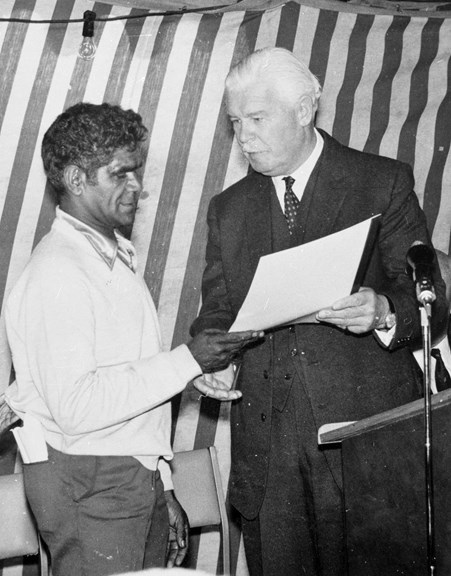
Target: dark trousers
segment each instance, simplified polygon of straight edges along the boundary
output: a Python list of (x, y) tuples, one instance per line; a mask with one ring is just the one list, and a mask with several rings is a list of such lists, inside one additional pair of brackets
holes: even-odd
[[(344, 514), (341, 489), (336, 482), (323, 452), (317, 446), (316, 427), (313, 421), (310, 405), (300, 381), (296, 377), (283, 410), (273, 409), (272, 418), (270, 460), (264, 500), (259, 514), (255, 520), (241, 519), (246, 557), (251, 576), (344, 576), (346, 572), (344, 533)], [(340, 471), (340, 453), (331, 454)]]
[(165, 565), (166, 548), (169, 529), (168, 516), (163, 487), (159, 473), (146, 469), (135, 458), (118, 456), (80, 456), (66, 455), (49, 447), (49, 458), (47, 462), (24, 465), (25, 491), (42, 536), (49, 549), (53, 576), (105, 576), (130, 571), (138, 571), (148, 567), (160, 567)]

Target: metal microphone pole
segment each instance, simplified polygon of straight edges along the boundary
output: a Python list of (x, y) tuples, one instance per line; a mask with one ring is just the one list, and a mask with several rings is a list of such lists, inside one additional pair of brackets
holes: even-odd
[(430, 364), (431, 352), (431, 304), (435, 299), (435, 295), (432, 290), (420, 292), (417, 288), (417, 296), (421, 305), (420, 309), (421, 317), (423, 348), (423, 360), (424, 368), (423, 373), (424, 395), (425, 442), (425, 469), (426, 493), (427, 546), (428, 575), (434, 576), (436, 564), (435, 549), (434, 506), (433, 481), (432, 450), (432, 430), (431, 407), (431, 368)]

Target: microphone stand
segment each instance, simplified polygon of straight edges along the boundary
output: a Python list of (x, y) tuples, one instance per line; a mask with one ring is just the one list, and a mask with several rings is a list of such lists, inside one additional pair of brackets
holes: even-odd
[(431, 368), (430, 364), (431, 352), (431, 303), (435, 299), (435, 295), (431, 290), (423, 293), (418, 293), (418, 299), (422, 306), (420, 307), (423, 345), (423, 359), (424, 369), (423, 373), (424, 395), (425, 442), (425, 470), (426, 494), (427, 547), (428, 576), (434, 576), (436, 564), (435, 549), (434, 508), (433, 479), (432, 452), (432, 430), (431, 407)]

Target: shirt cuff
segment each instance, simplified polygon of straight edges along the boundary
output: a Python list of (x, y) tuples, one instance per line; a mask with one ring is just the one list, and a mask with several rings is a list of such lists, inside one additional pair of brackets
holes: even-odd
[(190, 381), (198, 376), (202, 374), (202, 370), (200, 366), (194, 358), (186, 344), (183, 344), (171, 350), (171, 355), (174, 359), (176, 368), (178, 366), (182, 367), (183, 372), (181, 375), (182, 379)]
[(393, 327), (388, 330), (381, 330), (375, 329), (375, 332), (377, 336), (381, 343), (387, 347), (389, 347), (393, 339), (396, 329), (396, 325), (393, 326)]

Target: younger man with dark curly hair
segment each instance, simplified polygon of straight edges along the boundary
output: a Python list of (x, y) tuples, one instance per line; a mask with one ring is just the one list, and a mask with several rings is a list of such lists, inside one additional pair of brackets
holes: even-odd
[[(255, 336), (251, 332), (231, 335), (216, 330), (205, 332), (169, 352), (162, 352), (156, 309), (142, 277), (136, 271), (136, 256), (132, 243), (117, 230), (132, 226), (142, 186), (140, 172), (143, 162), (143, 146), (147, 133), (139, 114), (116, 106), (79, 103), (60, 115), (45, 134), (42, 147), (43, 166), (59, 198), (52, 229), (36, 248), (29, 263), (9, 297), (6, 310), (6, 324), (17, 380), (6, 392), (7, 402), (27, 426), (34, 426), (36, 438), (49, 456), (24, 465), (25, 490), (42, 536), (50, 550), (53, 576), (101, 576), (157, 566), (180, 564), (185, 556), (188, 531), (186, 516), (173, 495), (168, 459), (172, 457), (170, 442), (170, 398), (184, 389), (188, 382), (203, 372), (229, 364), (232, 357)], [(210, 395), (224, 400), (236, 398), (239, 393), (213, 390)]]

